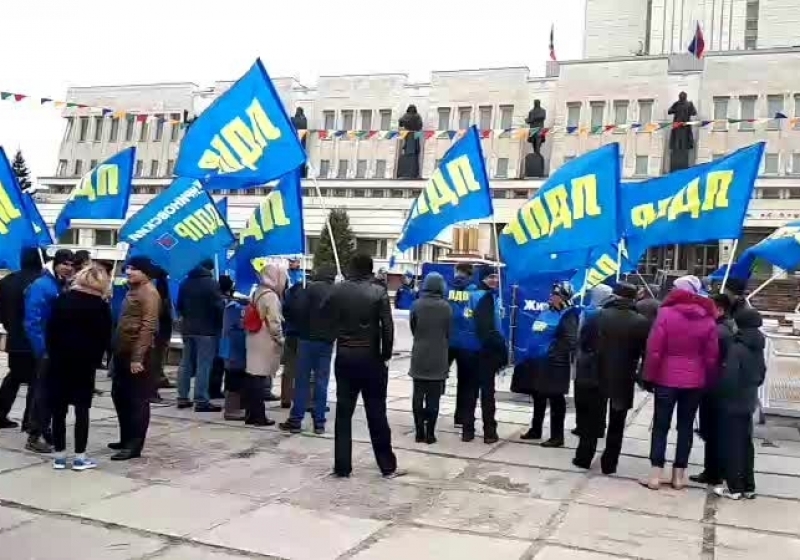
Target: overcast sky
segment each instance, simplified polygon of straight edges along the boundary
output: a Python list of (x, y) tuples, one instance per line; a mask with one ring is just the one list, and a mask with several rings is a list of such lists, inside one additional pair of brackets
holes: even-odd
[[(556, 50), (560, 59), (580, 58), (584, 0), (491, 0), (410, 0), (385, 2), (373, 0), (307, 0), (291, 2), (284, 0), (137, 0), (131, 3), (102, 0), (39, 0), (35, 2), (4, 2), (0, 35), (0, 90), (62, 100), (69, 86), (110, 85), (178, 81), (209, 85), (215, 80), (238, 78), (259, 55), (272, 76), (293, 76), (312, 86), (318, 75), (388, 72), (405, 72), (416, 81), (428, 80), (430, 71), (525, 65), (536, 75), (542, 75), (547, 57), (550, 27), (554, 23)], [(56, 109), (29, 102), (0, 101), (0, 143), (12, 157), (17, 148), (22, 148), (35, 177), (54, 173), (64, 123)]]

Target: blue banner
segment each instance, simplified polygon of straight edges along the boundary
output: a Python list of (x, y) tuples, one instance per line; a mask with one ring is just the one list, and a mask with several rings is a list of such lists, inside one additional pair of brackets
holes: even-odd
[(615, 244), (620, 238), (618, 224), (618, 208), (620, 173), (618, 144), (613, 143), (588, 153), (563, 165), (547, 180), (534, 197), (525, 203), (503, 230), (499, 238), (500, 250), (509, 277), (518, 280), (545, 272), (566, 271), (587, 265), (590, 249)]
[(38, 208), (33, 198), (29, 193), (22, 192), (22, 200), (25, 217), (30, 220), (36, 237), (36, 244), (40, 247), (46, 247), (53, 244), (51, 233)]
[(397, 252), (402, 252), (406, 250), (432, 241), (448, 227), (458, 223), (487, 217), (493, 214), (492, 198), (482, 150), (476, 125), (472, 126), (463, 137), (450, 148), (426, 184), (422, 192), (414, 203), (397, 244)]
[(688, 244), (724, 239), (737, 239), (741, 237), (744, 221), (766, 144), (762, 142), (740, 150), (726, 157), (643, 182), (624, 184), (622, 188), (622, 212), (623, 233), (629, 248), (635, 247), (642, 252), (648, 248), (670, 244)]
[[(589, 290), (600, 284), (615, 284), (617, 273), (630, 274), (637, 270), (639, 261), (644, 253), (638, 254), (624, 247), (620, 253), (618, 244), (612, 244), (602, 247), (597, 247), (590, 252), (589, 262), (588, 266), (579, 268), (570, 281), (578, 294), (582, 289)], [(622, 266), (617, 266), (619, 261)]]
[(169, 188), (157, 196), (129, 219), (120, 230), (120, 240), (135, 247), (135, 253), (146, 256), (164, 269), (172, 278), (182, 278), (202, 261), (230, 246), (236, 240), (217, 209), (215, 203), (200, 182), (185, 178), (177, 178)]
[(120, 220), (125, 219), (128, 209), (131, 192), (135, 157), (135, 148), (131, 147), (120, 152), (89, 171), (72, 190), (55, 223), (55, 234), (57, 239), (70, 229), (70, 222), (75, 219)]
[(247, 73), (208, 107), (189, 127), (181, 144), (175, 169), (176, 176), (207, 180), (216, 178), (226, 180), (226, 189), (245, 188), (266, 183), (302, 166), (306, 160), (306, 154), (274, 86), (259, 58)]
[(737, 263), (732, 269), (731, 274), (736, 270), (738, 275), (742, 275), (738, 271), (751, 269), (756, 259), (761, 259), (773, 265), (786, 271), (792, 272), (800, 268), (800, 220), (790, 222), (778, 229), (759, 243), (745, 250), (741, 255)]
[(18, 270), (20, 265), (19, 259), (22, 248), (29, 246), (38, 246), (38, 236), (34, 229), (32, 218), (27, 214), (24, 202), (24, 196), (4, 150), (0, 146), (0, 267), (12, 270)]

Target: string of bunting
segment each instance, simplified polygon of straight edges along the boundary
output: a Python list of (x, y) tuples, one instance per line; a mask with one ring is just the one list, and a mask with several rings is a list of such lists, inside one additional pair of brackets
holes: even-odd
[[(540, 128), (518, 127), (479, 130), (481, 139), (502, 138), (526, 139), (537, 134), (544, 136), (556, 133), (564, 133), (568, 135), (601, 135), (605, 133), (636, 131), (648, 133), (684, 127), (706, 128), (711, 125), (720, 124), (765, 124), (775, 120), (779, 121), (788, 120), (790, 128), (795, 128), (800, 122), (800, 117), (790, 118), (780, 112), (771, 118), (698, 120), (682, 123), (667, 121), (644, 123), (612, 124), (593, 126), (557, 126)], [(443, 139), (456, 140), (465, 134), (467, 130), (426, 130), (413, 132), (405, 130), (334, 130), (310, 129), (298, 131), (299, 138), (304, 138), (309, 134), (315, 134), (321, 140), (343, 139), (347, 140), (366, 139), (385, 139), (406, 138), (412, 133), (416, 139)], [(187, 125), (181, 120), (176, 120), (160, 115), (155, 115), (129, 111), (118, 111), (71, 102), (59, 101), (48, 98), (39, 98), (17, 93), (0, 91), (0, 101), (8, 101), (21, 102), (26, 100), (37, 101), (43, 106), (50, 105), (60, 109), (67, 108), (75, 108), (79, 114), (94, 114), (98, 116), (122, 119), (132, 117), (138, 122), (159, 121), (169, 124)]]

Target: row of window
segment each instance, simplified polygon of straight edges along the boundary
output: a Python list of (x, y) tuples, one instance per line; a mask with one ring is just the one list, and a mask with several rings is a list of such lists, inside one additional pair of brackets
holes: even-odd
[[(475, 106), (441, 107), (437, 108), (438, 122), (438, 130), (465, 129), (476, 123), (481, 129), (494, 129), (496, 123), (500, 129), (512, 128), (513, 124), (514, 105), (498, 105), (499, 116), (495, 124), (494, 115), (494, 105), (481, 105), (477, 107), (477, 120), (473, 116)], [(388, 109), (382, 109), (378, 111), (377, 120), (373, 119), (375, 111), (368, 109), (357, 110), (345, 109), (338, 112), (334, 110), (322, 110), (321, 130), (393, 130), (392, 110)], [(457, 127), (452, 126), (457, 123)], [(378, 127), (374, 128), (375, 123)]]
[[(745, 120), (756, 119), (759, 112), (763, 118), (772, 118), (767, 124), (768, 129), (777, 130), (780, 126), (780, 119), (772, 119), (778, 112), (788, 116), (800, 117), (800, 94), (794, 94), (791, 99), (794, 114), (788, 115), (787, 96), (783, 94), (771, 94), (765, 96), (765, 102), (759, 103), (759, 96), (751, 95), (734, 97), (726, 96), (717, 96), (713, 98), (713, 120), (723, 120), (732, 118)], [(754, 122), (741, 122), (736, 125), (739, 130), (754, 130)], [(729, 126), (726, 122), (715, 123), (713, 124), (714, 130), (727, 130)], [(738, 101), (738, 111), (735, 110), (737, 106), (733, 106), (734, 111), (732, 111), (732, 100)], [(800, 121), (794, 125), (794, 130), (800, 130)], [(758, 112), (759, 104), (762, 111)]]
[[(136, 115), (127, 115), (124, 120), (116, 117), (109, 119), (101, 116), (89, 117), (68, 117), (65, 135), (65, 141), (72, 140), (75, 134), (77, 142), (101, 142), (105, 140), (109, 142), (134, 142), (164, 141), (166, 120), (174, 121), (170, 125), (169, 141), (174, 142), (179, 141), (181, 125), (181, 114), (174, 113), (169, 115), (161, 114), (153, 115), (155, 120), (139, 120)], [(124, 123), (124, 132), (120, 134), (120, 125)], [(138, 135), (136, 133), (138, 123)], [(108, 133), (104, 134), (107, 128)]]
[[(163, 178), (172, 178), (174, 173), (175, 160), (171, 159), (167, 160), (166, 166), (162, 169), (159, 160), (150, 160), (149, 166), (145, 169), (145, 164), (143, 160), (135, 160), (134, 177)], [(66, 176), (81, 177), (83, 173), (88, 172), (93, 169), (98, 165), (98, 160), (94, 159), (89, 161), (89, 165), (85, 170), (83, 165), (84, 161), (79, 159), (75, 160), (71, 169), (68, 169), (69, 164), (68, 160), (63, 159), (59, 161), (56, 173), (59, 176)]]

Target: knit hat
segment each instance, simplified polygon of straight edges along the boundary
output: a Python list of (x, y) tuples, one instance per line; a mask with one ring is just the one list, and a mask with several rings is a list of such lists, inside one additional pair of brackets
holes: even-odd
[(130, 268), (141, 272), (151, 279), (156, 277), (158, 273), (158, 268), (149, 258), (142, 256), (134, 256), (127, 261), (126, 266)]
[(688, 275), (677, 278), (673, 283), (673, 288), (679, 290), (695, 294), (701, 294), (703, 290), (701, 281), (695, 275)]
[(55, 254), (53, 260), (53, 266), (56, 266), (66, 264), (73, 264), (75, 259), (74, 254), (71, 250), (67, 249), (58, 249)]
[(625, 282), (620, 282), (613, 288), (613, 293), (620, 298), (634, 300), (637, 298), (638, 292), (637, 288), (632, 284)]
[(488, 277), (492, 275), (498, 275), (498, 268), (494, 266), (482, 266), (479, 271), (479, 281), (484, 281)]
[(589, 299), (592, 306), (601, 308), (612, 295), (612, 289), (610, 286), (603, 284), (599, 284), (589, 290)]
[(743, 296), (746, 290), (747, 286), (747, 282), (739, 278), (729, 277), (725, 285), (725, 290), (737, 296)]

